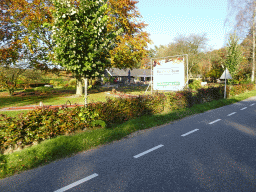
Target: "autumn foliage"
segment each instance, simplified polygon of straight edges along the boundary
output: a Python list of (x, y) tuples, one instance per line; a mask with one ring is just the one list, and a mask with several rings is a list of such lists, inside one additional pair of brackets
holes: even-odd
[(149, 34), (142, 30), (147, 26), (144, 22), (138, 21), (141, 16), (136, 6), (139, 1), (127, 0), (109, 0), (108, 2), (109, 6), (108, 13), (107, 13), (110, 17), (107, 27), (108, 27), (108, 31), (117, 30), (120, 28), (124, 28), (124, 33), (117, 36), (114, 49), (110, 51), (111, 66), (117, 68), (135, 68), (142, 59), (148, 55), (147, 47), (147, 43), (150, 43)]
[[(52, 11), (55, 10), (51, 0), (35, 0), (31, 1), (23, 0), (9, 0), (5, 1), (1, 1), (1, 8), (8, 6), (9, 14), (16, 17), (12, 18), (16, 21), (20, 21), (20, 29), (15, 32), (23, 35), (22, 44), (26, 45), (26, 55), (31, 65), (37, 69), (48, 70), (49, 68), (49, 63), (54, 60), (53, 51), (54, 46), (51, 36), (52, 32), (53, 20)], [(105, 13), (110, 17), (107, 24), (108, 33), (119, 30), (121, 28), (123, 29), (123, 33), (116, 38), (113, 48), (109, 53), (108, 57), (111, 61), (111, 64), (107, 67), (128, 68), (133, 68), (137, 66), (138, 62), (140, 62), (142, 58), (146, 57), (148, 53), (146, 49), (148, 43), (150, 43), (149, 34), (142, 31), (147, 25), (139, 20), (141, 16), (136, 6), (139, 1), (129, 0), (108, 0), (108, 8)], [(80, 2), (71, 0), (70, 2), (78, 3)], [(7, 7), (1, 10), (7, 10)], [(2, 15), (3, 15), (3, 11), (1, 11)]]

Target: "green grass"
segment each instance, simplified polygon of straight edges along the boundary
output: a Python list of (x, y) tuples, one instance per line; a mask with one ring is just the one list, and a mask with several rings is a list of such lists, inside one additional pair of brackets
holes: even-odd
[[(67, 103), (69, 105), (69, 101), (73, 104), (84, 104), (84, 97), (74, 97), (75, 95), (75, 89), (70, 89), (68, 90), (72, 92), (70, 93), (64, 93), (60, 92), (57, 94), (48, 94), (36, 96), (31, 95), (25, 96), (8, 96), (8, 92), (1, 92), (0, 97), (0, 109), (2, 108), (13, 107), (19, 107), (29, 105), (39, 105), (40, 101), (42, 101), (44, 105), (63, 105)], [(106, 97), (114, 97), (105, 93), (106, 91), (110, 91), (113, 89), (111, 88), (98, 88), (100, 89), (96, 89), (90, 90), (88, 92), (88, 96), (87, 101), (88, 103), (101, 101), (99, 102), (104, 102), (106, 101)], [(144, 94), (145, 91), (147, 87), (131, 87), (125, 86), (127, 87), (121, 87), (116, 90), (125, 93), (135, 95)], [(55, 89), (58, 91), (66, 90), (67, 89), (57, 88)], [(149, 88), (146, 94), (150, 94), (151, 92), (150, 88)], [(4, 114), (12, 114), (12, 112), (7, 112)], [(23, 91), (22, 89), (15, 92), (19, 92)]]
[(17, 151), (11, 154), (5, 155), (0, 155), (0, 178), (8, 177), (20, 172), (48, 164), (53, 161), (63, 159), (61, 158), (69, 157), (79, 152), (88, 150), (107, 143), (117, 140), (119, 140), (133, 132), (161, 125), (195, 114), (200, 113), (234, 103), (256, 95), (256, 90), (226, 99), (223, 99), (193, 106), (193, 107), (175, 111), (171, 111), (149, 116), (143, 116), (136, 119), (130, 120), (122, 124), (116, 125), (110, 129), (104, 128), (105, 129), (96, 128), (90, 131), (83, 132), (81, 131), (68, 136), (62, 135), (52, 139), (44, 141), (37, 145), (26, 148), (21, 151)]
[(4, 114), (10, 117), (17, 117), (22, 113), (25, 115), (26, 114), (31, 110), (23, 110), (21, 111), (1, 111), (0, 114)]
[[(2, 97), (0, 93), (0, 108), (15, 107), (19, 107), (29, 105), (39, 105), (39, 102), (42, 101), (44, 105), (62, 105), (67, 103), (69, 105), (69, 101), (73, 104), (84, 104), (84, 97), (73, 97), (75, 94), (75, 89), (69, 89), (73, 93), (63, 93), (65, 94), (60, 93), (55, 95), (47, 94), (49, 95), (39, 96), (25, 96), (21, 97), (17, 96), (5, 96), (9, 94), (5, 91), (2, 92)], [(99, 102), (104, 102), (106, 101), (106, 97), (113, 97), (104, 92), (112, 90), (112, 88), (101, 88), (99, 89), (89, 90), (88, 92), (88, 96), (87, 101), (88, 103), (101, 101)], [(120, 91), (135, 95), (139, 91), (144, 89), (144, 87), (140, 88), (140, 87), (136, 88), (130, 87), (123, 87), (116, 90)], [(23, 110), (21, 111), (2, 111), (0, 112), (1, 114), (5, 114), (8, 116), (14, 117), (18, 117), (20, 113), (24, 113), (24, 114), (28, 112), (28, 110)], [(65, 89), (61, 88), (57, 88), (58, 91), (67, 90)], [(22, 88), (15, 92), (22, 92), (23, 90)]]
[[(60, 92), (56, 94), (48, 94), (36, 96), (35, 95), (27, 96), (6, 96), (6, 92), (2, 92), (2, 94), (0, 94), (0, 108), (13, 107), (17, 107), (29, 105), (39, 105), (39, 102), (42, 101), (44, 105), (60, 105), (69, 104), (68, 100), (69, 101), (73, 104), (84, 104), (84, 97), (74, 97), (75, 95), (75, 89), (70, 89), (71, 93), (64, 93)], [(112, 90), (110, 89), (102, 89), (99, 91), (94, 91), (96, 90), (88, 91), (88, 103), (92, 102), (102, 101), (102, 102), (106, 101), (106, 97), (110, 96), (103, 92), (108, 91)], [(64, 89), (56, 89), (60, 91)]]

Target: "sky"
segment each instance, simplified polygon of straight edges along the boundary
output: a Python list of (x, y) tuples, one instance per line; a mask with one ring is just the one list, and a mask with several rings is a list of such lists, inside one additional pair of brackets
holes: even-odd
[(228, 5), (227, 0), (137, 0), (138, 2), (136, 5), (142, 17), (141, 21), (143, 21), (148, 25), (144, 31), (148, 32), (153, 43), (152, 45), (148, 45), (149, 48), (155, 48), (153, 46), (166, 45), (172, 42), (174, 38), (181, 34), (187, 36), (191, 34), (200, 34), (206, 33), (206, 37), (210, 40), (208, 42), (209, 48), (212, 47), (212, 50), (216, 49), (220, 49), (226, 45), (225, 43), (231, 28), (227, 25), (224, 26), (225, 19), (227, 18), (228, 12)]

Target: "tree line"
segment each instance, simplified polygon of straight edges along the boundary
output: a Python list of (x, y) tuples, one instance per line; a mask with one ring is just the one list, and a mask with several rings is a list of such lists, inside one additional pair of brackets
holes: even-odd
[[(204, 80), (210, 78), (212, 82), (216, 83), (218, 79), (227, 67), (233, 78), (232, 83), (237, 83), (241, 82), (250, 81), (252, 70), (252, 64), (251, 60), (252, 51), (251, 49), (252, 45), (250, 34), (239, 44), (239, 39), (235, 33), (230, 33), (228, 41), (226, 46), (216, 50), (212, 50), (208, 44), (209, 39), (207, 38), (206, 34), (192, 34), (187, 36), (181, 35), (175, 37), (173, 42), (166, 45), (155, 46), (155, 47), (150, 49), (150, 53), (147, 59), (142, 60), (141, 65), (143, 66), (150, 63), (150, 58), (158, 58), (176, 55), (188, 54), (188, 70), (189, 78), (201, 77)], [(146, 68), (150, 69), (150, 64)]]
[[(104, 69), (112, 67), (121, 69), (132, 68), (149, 68), (150, 58), (155, 57), (163, 57), (167, 56), (188, 54), (189, 62), (189, 77), (200, 75), (204, 78), (212, 77), (214, 81), (219, 77), (226, 66), (234, 77), (233, 83), (251, 80), (254, 83), (255, 43), (255, 1), (249, 0), (241, 2), (233, 0), (229, 0), (229, 6), (233, 8), (232, 13), (236, 13), (237, 24), (234, 28), (235, 32), (231, 33), (229, 39), (227, 46), (218, 50), (209, 50), (210, 48), (206, 34), (191, 34), (188, 36), (181, 35), (176, 37), (173, 42), (166, 45), (162, 45), (149, 50), (147, 49), (148, 43), (152, 43), (147, 32), (143, 31), (147, 25), (141, 19), (142, 17), (135, 5), (139, 2), (132, 0), (22, 0), (6, 0), (0, 2), (0, 68), (0, 81), (2, 85), (10, 86), (10, 81), (15, 81), (27, 69), (32, 69), (58, 73), (59, 69), (64, 69), (73, 73), (77, 80), (77, 94), (82, 95), (82, 82), (87, 87), (87, 79), (101, 77)], [(238, 44), (239, 39), (237, 35), (241, 35), (244, 28), (249, 29), (242, 43)], [(244, 6), (237, 6), (237, 2)], [(11, 89), (10, 94), (12, 94), (14, 89)]]
[(49, 72), (57, 72), (61, 67), (73, 73), (77, 80), (77, 93), (82, 95), (81, 90), (82, 80), (87, 81), (88, 78), (100, 77), (104, 69), (110, 67), (116, 67), (120, 69), (131, 68), (135, 68), (140, 60), (147, 55), (147, 44), (150, 43), (149, 34), (143, 30), (147, 25), (140, 20), (141, 16), (136, 6), (137, 1), (129, 0), (61, 0), (8, 0), (0, 2), (0, 36), (1, 42), (0, 47), (0, 55), (1, 71), (6, 71), (1, 75), (7, 79), (8, 69), (18, 68), (21, 72), (13, 74), (15, 79), (26, 69), (29, 68), (38, 69)]

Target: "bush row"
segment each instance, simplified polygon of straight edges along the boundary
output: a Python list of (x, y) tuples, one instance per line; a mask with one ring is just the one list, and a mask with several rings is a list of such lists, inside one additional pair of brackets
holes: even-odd
[(83, 128), (88, 125), (77, 115), (82, 110), (78, 107), (72, 108), (73, 109), (63, 107), (61, 109), (57, 108), (42, 107), (29, 112), (24, 117), (22, 113), (19, 118), (6, 117), (8, 116), (1, 114), (0, 117), (0, 131), (2, 134), (0, 140), (1, 141), (0, 145), (1, 149), (10, 147), (19, 146), (23, 147), (23, 146), (31, 144), (34, 142), (38, 142), (55, 137), (58, 135), (70, 133)]
[[(91, 103), (87, 105), (87, 108), (81, 107), (68, 108), (63, 105), (61, 109), (57, 108), (42, 107), (28, 113), (24, 116), (22, 115), (18, 118), (12, 118), (4, 115), (0, 115), (0, 148), (5, 149), (16, 146), (23, 146), (55, 137), (59, 135), (73, 133), (78, 130), (90, 129), (96, 126), (105, 127), (105, 126), (110, 127), (114, 124), (122, 123), (126, 121), (143, 115), (160, 113), (166, 109), (171, 110), (175, 110), (193, 106), (193, 105), (220, 99), (223, 98), (224, 90), (224, 86), (199, 89), (193, 94), (188, 90), (165, 93), (157, 93), (153, 95), (146, 95), (133, 98), (116, 98), (112, 99), (108, 98), (106, 102), (101, 102)], [(231, 87), (227, 86), (227, 96), (239, 94), (247, 90), (253, 90), (255, 85), (237, 85)]]
[(241, 94), (247, 91), (251, 91), (251, 90), (255, 89), (255, 85), (251, 84), (243, 84), (239, 85), (229, 86), (229, 90), (228, 91), (230, 96), (233, 96)]
[[(218, 100), (223, 98), (224, 96), (224, 86), (218, 86), (220, 87), (215, 87), (201, 88), (197, 90), (195, 94), (194, 93), (193, 95), (191, 91), (182, 91), (167, 93), (165, 94), (167, 103), (166, 106), (169, 109), (174, 110), (183, 108), (188, 107), (192, 107), (193, 105), (212, 101), (213, 100)], [(255, 85), (251, 84), (243, 85), (226, 86), (226, 95), (228, 99), (231, 96), (238, 95), (243, 93), (247, 91), (250, 91), (255, 89)]]
[(107, 102), (102, 102), (92, 103), (88, 104), (88, 109), (91, 111), (95, 111), (98, 115), (99, 113), (99, 119), (107, 123), (107, 125), (110, 125), (123, 122), (146, 114), (153, 114), (162, 112), (164, 109), (164, 98), (165, 98), (164, 94), (156, 94), (153, 96), (141, 96), (134, 98), (124, 98), (122, 97), (113, 99), (107, 98)]
[(142, 96), (135, 98), (122, 98), (108, 99), (107, 102), (100, 102), (88, 104), (87, 108), (81, 107), (68, 108), (64, 106), (61, 108), (54, 108), (44, 107), (38, 108), (24, 115), (22, 115), (18, 118), (7, 117), (6, 115), (0, 115), (0, 145), (1, 151), (10, 147), (11, 148), (33, 144), (35, 142), (39, 143), (43, 140), (53, 138), (59, 135), (74, 133), (75, 131), (93, 128), (93, 127), (98, 126), (103, 127), (118, 123), (121, 123), (130, 119), (138, 117), (147, 114), (152, 114), (161, 112), (164, 108), (164, 94), (156, 94), (153, 96)]

